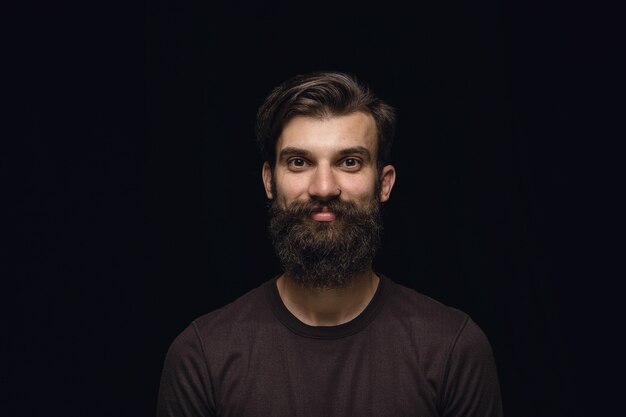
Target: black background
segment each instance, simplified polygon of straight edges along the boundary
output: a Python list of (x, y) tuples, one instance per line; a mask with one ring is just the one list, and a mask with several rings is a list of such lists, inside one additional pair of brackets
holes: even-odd
[(23, 4), (9, 38), (17, 92), (13, 101), (21, 158), (11, 158), (9, 166), (16, 169), (15, 194), (7, 203), (17, 232), (8, 249), (10, 314), (6, 379), (16, 390), (8, 395), (7, 416), (154, 416), (162, 360), (171, 341), (191, 320), (236, 298), (280, 271), (265, 232), (266, 202), (260, 180), (261, 163), (253, 140), (255, 111), (271, 88), (292, 75), (315, 70), (339, 70), (355, 73), (398, 110), (399, 124), (393, 156), (399, 179), (385, 211), (386, 237), (375, 267), (396, 281), (469, 313), (489, 337), (498, 363), (506, 416), (565, 416), (598, 414), (606, 388), (595, 375), (607, 325), (597, 321), (603, 290), (593, 260), (595, 222), (589, 220), (595, 186), (585, 174), (594, 164), (587, 139), (592, 129), (587, 107), (594, 83), (589, 81), (597, 50), (588, 34), (592, 17), (569, 2), (424, 2), (402, 6), (382, 1), (377, 4), (204, 2), (166, 1), (66, 4), (55, 2)]

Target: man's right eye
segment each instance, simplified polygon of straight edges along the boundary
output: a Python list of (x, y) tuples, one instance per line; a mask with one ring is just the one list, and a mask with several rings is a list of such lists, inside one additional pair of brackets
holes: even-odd
[(306, 162), (304, 159), (300, 158), (293, 158), (288, 161), (288, 165), (293, 168), (301, 168), (305, 167), (307, 163)]

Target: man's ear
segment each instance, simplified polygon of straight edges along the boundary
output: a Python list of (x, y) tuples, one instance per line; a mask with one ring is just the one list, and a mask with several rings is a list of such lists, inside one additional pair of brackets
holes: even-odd
[(389, 200), (391, 192), (395, 182), (396, 176), (396, 172), (395, 168), (391, 165), (386, 165), (383, 169), (381, 175), (380, 182), (381, 180), (380, 197), (380, 201), (385, 202)]
[(262, 179), (266, 194), (268, 199), (273, 199), (272, 180), (272, 169), (267, 161), (263, 163), (262, 172)]

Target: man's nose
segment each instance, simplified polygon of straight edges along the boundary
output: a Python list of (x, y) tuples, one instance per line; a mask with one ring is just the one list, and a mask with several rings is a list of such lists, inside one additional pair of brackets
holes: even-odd
[(308, 191), (310, 197), (317, 200), (326, 201), (338, 197), (341, 192), (331, 167), (322, 165), (317, 167), (310, 183)]

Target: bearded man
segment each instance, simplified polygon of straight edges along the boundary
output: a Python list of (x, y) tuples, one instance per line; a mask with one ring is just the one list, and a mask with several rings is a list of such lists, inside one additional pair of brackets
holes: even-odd
[(389, 161), (395, 122), (394, 111), (351, 75), (333, 72), (298, 75), (275, 88), (258, 110), (257, 136), (264, 162), (261, 175), (270, 206), (269, 231), (284, 272), (230, 304), (193, 321), (173, 342), (166, 358), (161, 381), (157, 413), (158, 417), (223, 416), (255, 417), (332, 416), (378, 417), (421, 416), (494, 417), (502, 415), (498, 377), (490, 345), (483, 332), (466, 314), (402, 286), (371, 268), (381, 234), (380, 205), (389, 199), (397, 175)]

